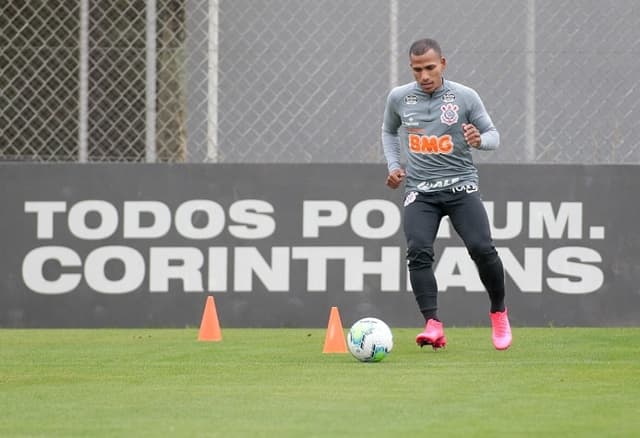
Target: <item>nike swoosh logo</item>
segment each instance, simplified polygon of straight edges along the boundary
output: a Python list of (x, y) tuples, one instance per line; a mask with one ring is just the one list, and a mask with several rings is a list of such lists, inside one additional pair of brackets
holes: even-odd
[(401, 115), (405, 118), (411, 117), (417, 115), (417, 113), (404, 113)]

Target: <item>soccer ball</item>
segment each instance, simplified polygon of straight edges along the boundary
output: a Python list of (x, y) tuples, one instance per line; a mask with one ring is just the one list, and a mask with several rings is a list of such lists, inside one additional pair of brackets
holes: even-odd
[(356, 321), (350, 328), (347, 339), (347, 345), (350, 352), (357, 360), (364, 362), (378, 362), (384, 359), (391, 351), (393, 347), (393, 340), (392, 333), (388, 325), (380, 319), (368, 317)]

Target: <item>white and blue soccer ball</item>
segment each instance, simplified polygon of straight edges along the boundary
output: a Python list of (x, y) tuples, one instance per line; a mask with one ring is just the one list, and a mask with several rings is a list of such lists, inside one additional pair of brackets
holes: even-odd
[(350, 352), (357, 360), (364, 362), (378, 362), (384, 359), (391, 351), (393, 347), (393, 338), (391, 330), (387, 324), (379, 319), (371, 317), (366, 317), (355, 322), (350, 329), (347, 338), (347, 345)]

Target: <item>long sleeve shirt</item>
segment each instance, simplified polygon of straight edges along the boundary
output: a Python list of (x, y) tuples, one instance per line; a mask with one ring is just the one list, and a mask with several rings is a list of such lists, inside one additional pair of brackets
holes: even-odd
[(406, 153), (407, 161), (405, 191), (432, 192), (455, 188), (463, 185), (472, 184), (478, 185), (478, 172), (473, 162), (472, 151), (473, 147), (467, 144), (464, 138), (462, 124), (473, 124), (479, 130), (481, 137), (480, 150), (493, 150), (499, 146), (499, 134), (476, 91), (464, 85), (452, 81), (444, 80), (442, 86), (430, 94), (423, 91), (415, 81), (395, 88), (389, 93), (385, 109), (382, 130), (382, 144), (389, 171), (396, 169), (401, 167), (401, 148)]

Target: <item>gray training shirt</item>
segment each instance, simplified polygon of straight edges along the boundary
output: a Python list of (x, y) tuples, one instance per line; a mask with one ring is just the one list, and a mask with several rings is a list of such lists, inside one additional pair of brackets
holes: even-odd
[(382, 143), (389, 171), (400, 168), (400, 145), (406, 153), (407, 159), (405, 191), (432, 192), (459, 187), (468, 184), (478, 184), (478, 174), (472, 158), (472, 147), (466, 143), (463, 135), (462, 124), (470, 123), (477, 127), (481, 135), (480, 150), (493, 150), (499, 146), (499, 134), (476, 91), (459, 83), (443, 80), (443, 85), (431, 94), (425, 93), (415, 81), (395, 88), (389, 93), (385, 109), (382, 130)]

